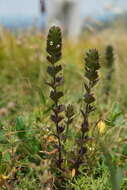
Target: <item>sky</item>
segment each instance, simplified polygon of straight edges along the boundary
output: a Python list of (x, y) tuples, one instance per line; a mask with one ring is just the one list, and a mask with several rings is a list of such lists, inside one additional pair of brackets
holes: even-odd
[[(0, 17), (17, 16), (39, 17), (40, 16), (39, 5), (39, 0), (0, 0)], [(104, 10), (104, 8), (103, 10), (104, 5), (108, 5), (111, 1), (115, 3), (119, 7), (126, 8), (127, 10), (127, 0), (82, 0), (83, 4), (82, 9), (82, 14), (87, 15), (89, 14), (93, 14), (93, 10), (94, 12), (95, 13), (102, 14)]]
[(0, 15), (1, 17), (6, 16), (6, 17), (10, 16), (14, 17), (12, 16), (32, 16), (37, 17), (39, 14), (39, 5), (38, 0), (0, 0)]
[[(3, 24), (8, 27), (14, 25), (19, 27), (23, 24), (25, 27), (27, 24), (31, 25), (36, 23), (38, 25), (45, 23), (45, 17), (41, 17), (40, 9), (39, 4), (39, 0), (0, 0), (0, 24)], [(109, 8), (111, 4), (111, 2), (114, 3), (115, 11), (118, 13), (120, 13), (121, 9), (127, 10), (127, 0), (81, 0), (82, 2), (81, 13), (82, 11), (82, 17), (85, 18), (86, 16), (90, 16), (94, 18), (102, 18), (108, 15), (109, 15), (110, 11)], [(107, 9), (104, 9), (104, 7), (107, 7)], [(44, 0), (46, 1), (48, 0)]]

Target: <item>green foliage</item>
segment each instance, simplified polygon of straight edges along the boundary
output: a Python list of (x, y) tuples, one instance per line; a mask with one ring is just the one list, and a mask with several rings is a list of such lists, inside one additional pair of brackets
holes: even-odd
[(39, 89), (40, 100), (42, 104), (42, 105), (46, 105), (46, 98), (42, 89)]
[[(111, 187), (108, 180), (108, 171), (106, 167), (105, 166), (104, 164), (102, 168), (102, 166), (97, 167), (95, 171), (94, 171), (92, 175), (88, 175), (90, 176), (84, 174), (84, 172), (82, 172), (82, 176), (81, 174), (77, 179), (76, 178), (72, 184), (71, 182), (71, 185), (74, 189), (79, 190), (103, 190), (101, 189), (106, 190), (111, 190)], [(101, 176), (98, 176), (96, 179), (95, 174), (97, 169), (97, 173), (99, 169), (102, 169), (103, 172)]]
[[(106, 121), (107, 125), (112, 126), (114, 126), (120, 124), (122, 123), (119, 123), (121, 119), (122, 115), (122, 110), (121, 112), (120, 104), (116, 102), (113, 104), (113, 105), (108, 117)], [(122, 119), (123, 121), (123, 118)]]
[[(47, 40), (48, 66), (45, 57), (45, 50), (44, 37), (39, 33), (25, 33), (15, 36), (10, 32), (1, 29), (0, 34), (1, 38), (0, 49), (0, 63), (1, 67), (0, 84), (0, 189), (5, 190), (10, 188), (15, 190), (19, 189), (23, 190), (42, 189), (53, 189), (99, 190), (125, 190), (127, 186), (126, 177), (126, 142), (127, 136), (126, 123), (126, 77), (127, 73), (126, 62), (126, 41), (125, 34), (121, 32), (121, 39), (119, 39), (119, 33), (107, 31), (93, 35), (86, 34), (76, 46), (72, 45), (65, 40), (63, 49), (64, 55), (62, 61), (60, 62), (62, 55), (62, 39), (60, 27), (52, 27), (49, 32)], [(87, 53), (85, 57), (85, 64), (81, 64), (82, 60), (81, 52), (88, 48), (92, 48)], [(107, 98), (110, 105), (102, 98), (106, 92), (101, 89), (107, 89), (108, 94)], [(107, 44), (114, 44), (106, 47), (105, 55), (102, 55), (102, 50), (105, 45), (105, 36)], [(97, 83), (102, 76), (107, 80), (100, 86), (101, 81)], [(114, 48), (118, 56), (117, 63), (115, 66)], [(100, 141), (105, 145), (103, 150), (99, 143)], [(103, 126), (98, 127), (100, 119)], [(106, 109), (100, 109), (102, 103)], [(82, 91), (85, 77), (85, 82), (84, 86), (85, 92)], [(50, 98), (47, 96), (50, 88)], [(103, 62), (100, 71), (100, 63)], [(95, 48), (98, 47), (100, 54)], [(97, 84), (97, 88), (93, 88)], [(117, 44), (117, 49), (114, 45)]]
[(0, 164), (2, 161), (2, 152), (0, 152)]
[(24, 122), (22, 118), (20, 117), (19, 116), (16, 120), (16, 126), (17, 136), (22, 140), (24, 140), (26, 137), (26, 127)]
[(105, 148), (105, 145), (101, 143), (101, 147), (106, 161), (106, 163), (109, 169), (110, 175), (110, 181), (112, 186), (112, 190), (120, 190), (121, 188), (122, 176), (122, 172), (120, 168), (116, 166), (112, 159), (112, 157), (107, 148), (106, 146)]

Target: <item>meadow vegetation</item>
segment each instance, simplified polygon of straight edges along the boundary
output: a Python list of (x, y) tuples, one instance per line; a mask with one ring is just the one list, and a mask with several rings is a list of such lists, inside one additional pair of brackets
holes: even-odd
[(60, 29), (56, 28), (50, 30), (48, 38), (40, 32), (33, 30), (15, 34), (5, 29), (0, 28), (0, 189), (5, 190), (49, 190), (53, 189), (80, 190), (127, 190), (127, 76), (127, 46), (126, 29), (115, 27), (99, 31), (84, 32), (78, 44), (74, 44), (62, 38)]

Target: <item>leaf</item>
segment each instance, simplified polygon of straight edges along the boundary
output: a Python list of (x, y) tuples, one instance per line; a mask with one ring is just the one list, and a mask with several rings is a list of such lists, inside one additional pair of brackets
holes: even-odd
[(105, 158), (106, 164), (109, 170), (110, 174), (110, 181), (112, 186), (112, 190), (119, 190), (121, 189), (122, 175), (121, 169), (114, 164), (116, 163), (114, 163), (111, 155), (109, 151), (105, 145), (101, 142), (100, 141), (100, 145)]
[(59, 99), (63, 96), (63, 92), (60, 91), (58, 92), (51, 91), (50, 96), (51, 99), (56, 102), (57, 100), (58, 102), (58, 98)]
[(43, 114), (47, 114), (48, 113), (53, 109), (54, 105), (54, 104), (50, 106), (44, 111), (43, 110)]
[(122, 179), (123, 175), (122, 174), (121, 168), (119, 167), (117, 167), (116, 172), (115, 179), (116, 177), (117, 187), (119, 187), (119, 189), (121, 189), (120, 186), (121, 188)]
[(91, 70), (98, 70), (100, 68), (99, 61), (99, 54), (97, 50), (95, 49), (90, 49), (89, 52), (87, 52), (85, 59), (86, 64), (85, 62), (86, 67), (87, 67)]
[(22, 118), (21, 117), (17, 117), (16, 122), (16, 126), (17, 136), (22, 140), (24, 140), (26, 136), (26, 131), (25, 133), (26, 127)]
[(116, 122), (120, 122), (119, 119), (121, 120), (120, 117), (122, 116), (122, 112), (119, 104), (117, 102), (115, 103), (114, 104), (112, 108), (111, 112), (107, 121), (106, 120), (107, 125), (112, 126), (114, 126), (118, 123)]
[(58, 126), (57, 130), (60, 135), (63, 131), (64, 131), (65, 127), (59, 126)]
[(117, 103), (116, 102), (113, 106), (111, 114), (111, 120), (114, 121), (120, 116), (122, 112), (121, 113), (120, 105)]
[(27, 141), (24, 145), (27, 150), (30, 154), (34, 154), (38, 153), (41, 149), (41, 145), (39, 141), (33, 136), (34, 137), (32, 137), (28, 139), (27, 140)]
[(61, 105), (56, 106), (58, 107), (53, 108), (54, 112), (57, 113), (63, 112), (65, 110), (65, 106), (61, 104)]
[(87, 92), (89, 93), (90, 91), (89, 87), (85, 82), (84, 86)]
[(0, 143), (3, 144), (7, 144), (8, 142), (5, 135), (5, 132), (2, 128), (0, 131)]
[(43, 91), (40, 87), (39, 92), (39, 94), (41, 102), (43, 105), (46, 105), (46, 99)]
[(63, 84), (64, 82), (64, 78), (62, 76), (58, 76), (57, 78), (56, 76), (56, 86), (59, 86)]
[(54, 77), (55, 75), (55, 71), (53, 66), (48, 66), (47, 71), (50, 76)]
[(65, 114), (67, 118), (69, 118), (73, 117), (74, 113), (74, 109), (72, 105), (69, 104), (67, 107), (66, 112)]
[(55, 72), (56, 74), (62, 70), (62, 66), (60, 65), (56, 66), (55, 67)]
[(53, 114), (51, 116), (51, 120), (55, 123), (57, 123), (58, 121), (58, 123), (62, 121), (63, 120), (63, 116), (57, 116)]
[(86, 71), (85, 75), (86, 77), (87, 78), (92, 81), (97, 80), (98, 79), (98, 75), (97, 71)]
[(56, 66), (48, 66), (47, 71), (49, 75), (53, 77), (59, 72), (62, 70), (62, 66), (60, 65)]
[(94, 94), (90, 94), (86, 93), (84, 96), (84, 101), (89, 104), (93, 103), (95, 100), (94, 96), (92, 95)]
[(127, 145), (126, 143), (123, 147), (123, 149), (122, 154), (126, 156), (127, 156)]
[(11, 157), (10, 152), (6, 152), (4, 155), (4, 157), (6, 161), (10, 161), (11, 159)]

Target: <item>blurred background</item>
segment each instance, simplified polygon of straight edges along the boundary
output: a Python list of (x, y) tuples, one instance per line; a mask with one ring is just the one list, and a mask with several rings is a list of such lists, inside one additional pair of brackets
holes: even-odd
[[(0, 24), (8, 28), (13, 30), (21, 28), (24, 29), (34, 26), (38, 28), (44, 28), (46, 24), (46, 10), (42, 13), (40, 5), (40, 0), (12, 0), (1, 0), (0, 3)], [(98, 21), (107, 21), (110, 19), (116, 19), (118, 15), (121, 16), (126, 15), (127, 8), (127, 4), (126, 0), (92, 0), (86, 1), (88, 0), (82, 0), (80, 4), (81, 4), (80, 12), (81, 12), (80, 16), (83, 20), (83, 27), (84, 27), (90, 23), (95, 23)], [(49, 2), (47, 1), (49, 0), (45, 0), (45, 3)], [(63, 1), (65, 0), (60, 0)]]
[[(46, 70), (46, 60), (45, 41), (46, 43), (45, 34), (45, 30), (49, 28), (50, 25), (55, 24), (60, 25), (68, 38), (65, 41), (63, 48), (63, 58), (65, 77), (67, 81), (65, 85), (68, 101), (77, 102), (81, 100), (82, 94), (81, 90), (82, 86), (81, 82), (82, 78), (82, 71), (83, 63), (82, 59), (85, 51), (86, 51), (90, 48), (97, 48), (103, 56), (104, 57), (105, 48), (109, 45), (113, 46), (117, 55), (116, 68), (118, 76), (115, 80), (117, 85), (117, 93), (114, 93), (117, 101), (123, 91), (127, 92), (125, 88), (126, 84), (127, 69), (124, 68), (127, 67), (127, 60), (126, 56), (127, 48), (127, 0), (0, 0), (0, 64), (1, 68), (0, 83), (0, 97), (3, 101), (0, 105), (0, 107), (6, 107), (6, 102), (13, 101), (18, 105), (18, 111), (26, 109), (26, 110), (33, 109), (33, 105), (40, 104), (40, 94), (43, 94), (39, 91), (42, 87), (44, 92), (49, 92), (44, 82), (47, 75)], [(73, 42), (76, 40), (76, 46), (69, 42)], [(71, 94), (75, 94), (71, 100), (70, 98)], [(70, 37), (74, 39), (73, 41), (70, 41)], [(118, 91), (118, 85), (119, 83), (119, 90)], [(125, 95), (127, 98), (127, 93)]]

